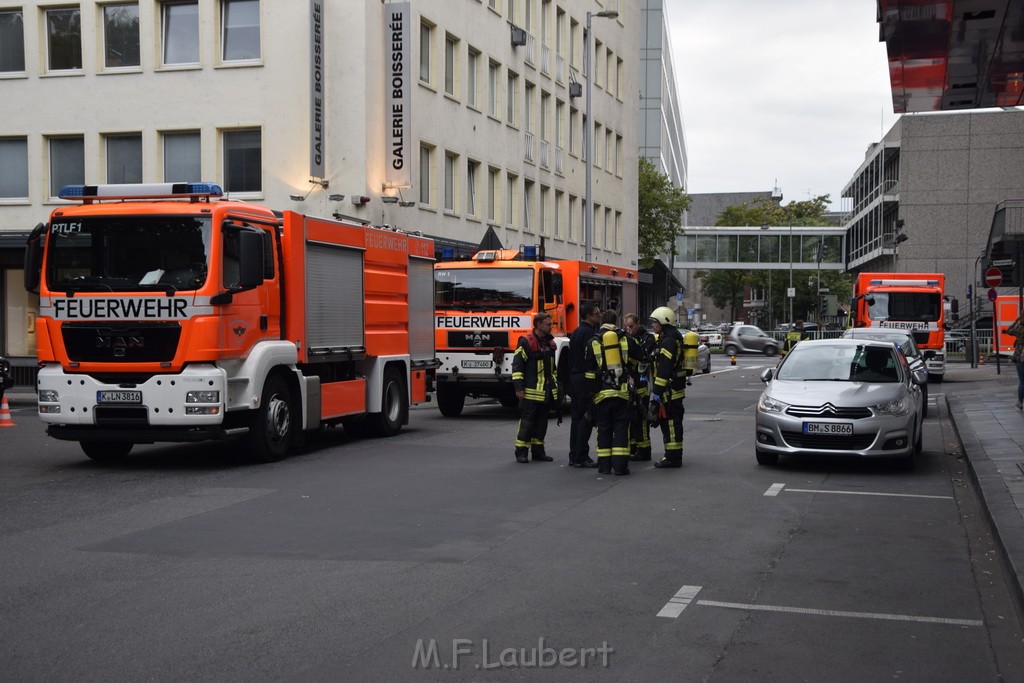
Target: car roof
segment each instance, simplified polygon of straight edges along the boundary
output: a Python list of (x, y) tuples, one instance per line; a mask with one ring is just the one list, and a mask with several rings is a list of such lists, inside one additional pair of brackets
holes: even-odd
[(874, 346), (894, 349), (892, 342), (888, 341), (878, 340), (863, 338), (830, 338), (828, 339), (820, 339), (800, 341), (796, 348), (818, 346), (848, 347), (867, 346)]
[(913, 339), (911, 333), (905, 330), (877, 328), (850, 328), (843, 332), (843, 338), (849, 338), (870, 339), (880, 337), (896, 337)]

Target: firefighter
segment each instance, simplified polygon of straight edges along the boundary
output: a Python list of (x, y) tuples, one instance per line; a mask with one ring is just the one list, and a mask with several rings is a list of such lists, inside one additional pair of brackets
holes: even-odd
[(652, 364), (652, 381), (649, 418), (653, 422), (659, 422), (664, 440), (665, 456), (654, 464), (658, 468), (682, 468), (684, 399), (688, 373), (684, 366), (684, 338), (675, 326), (677, 316), (669, 307), (655, 308), (650, 317), (652, 329), (657, 336), (657, 346)]
[(586, 355), (591, 341), (596, 334), (596, 328), (600, 320), (600, 307), (592, 301), (584, 301), (579, 308), (580, 324), (570, 337), (568, 352), (569, 390), (571, 400), (570, 407), (571, 422), (570, 427), (569, 467), (594, 468), (598, 465), (589, 455), (589, 441), (594, 427), (593, 410), (593, 393), (590, 383), (585, 376), (587, 366)]
[(631, 415), (629, 431), (630, 461), (651, 461), (650, 423), (648, 419), (649, 401), (649, 382), (651, 367), (651, 362), (657, 343), (655, 336), (648, 331), (635, 313), (628, 313), (624, 319), (626, 332), (635, 342), (637, 356), (636, 362), (632, 364)]
[(787, 332), (785, 340), (783, 355), (787, 354), (799, 341), (808, 338), (804, 330), (804, 320), (797, 320), (794, 324), (791, 330)]
[(547, 432), (549, 409), (558, 399), (554, 370), (555, 343), (551, 334), (552, 320), (550, 314), (542, 311), (533, 317), (533, 330), (520, 338), (512, 362), (512, 378), (516, 396), (519, 400), (520, 421), (515, 446), (515, 458), (518, 463), (527, 463), (531, 454), (534, 461), (553, 461), (545, 452), (544, 439)]
[(597, 452), (598, 472), (603, 474), (628, 475), (630, 407), (629, 403), (628, 364), (636, 355), (626, 333), (617, 327), (618, 316), (612, 309), (603, 313), (601, 319), (602, 324), (591, 343), (586, 376), (592, 383), (597, 424)]

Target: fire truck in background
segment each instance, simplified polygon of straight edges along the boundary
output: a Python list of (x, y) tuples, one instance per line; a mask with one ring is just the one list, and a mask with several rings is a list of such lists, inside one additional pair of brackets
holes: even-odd
[(537, 247), (527, 246), (521, 250), (509, 249), (480, 250), (469, 261), (441, 262), (434, 265), (436, 346), (438, 361), (436, 393), (439, 409), (444, 416), (453, 417), (461, 414), (466, 397), (490, 396), (509, 408), (517, 404), (512, 381), (512, 358), (520, 337), (532, 331), (532, 317), (542, 310), (552, 315), (559, 382), (565, 386), (568, 337), (579, 325), (578, 309), (582, 301), (596, 301), (603, 309), (616, 308), (620, 314), (636, 312), (638, 272), (634, 269), (576, 260), (539, 260)]
[(280, 459), (307, 432), (328, 424), (365, 424), (378, 434), (390, 437), (407, 424), (409, 404), (425, 401), (434, 364), (432, 304), (430, 298), (434, 256), (432, 240), (360, 224), (320, 219), (236, 201), (211, 201), (222, 196), (221, 188), (211, 183), (66, 186), (59, 195), (81, 203), (59, 207), (32, 232), (26, 252), (25, 287), (40, 295), (38, 334), (38, 411), (50, 437), (78, 441), (90, 459), (124, 459), (136, 443), (190, 442), (245, 434), (252, 457), (263, 462)]
[[(946, 367), (945, 332), (947, 328), (945, 305), (947, 298), (944, 293), (945, 277), (943, 273), (860, 273), (855, 281), (850, 314), (852, 327), (874, 327), (904, 330), (912, 334), (923, 355), (930, 382), (942, 382)], [(955, 299), (950, 299), (952, 320), (957, 318)]]
[(993, 330), (994, 352), (1007, 357), (1013, 354), (1016, 338), (1004, 332), (1014, 323), (1019, 313), (1020, 298), (1018, 294), (1013, 295), (998, 295), (994, 302)]

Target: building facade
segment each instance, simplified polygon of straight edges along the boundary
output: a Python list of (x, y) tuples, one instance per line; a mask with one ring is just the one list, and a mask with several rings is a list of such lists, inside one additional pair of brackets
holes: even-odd
[[(581, 259), (585, 248), (583, 212), (586, 199), (584, 125), (593, 130), (593, 260), (630, 265), (636, 262), (637, 121), (639, 6), (614, 0), (458, 0), (434, 2), (203, 0), (0, 3), (0, 130), (0, 235), (7, 250), (62, 201), (57, 196), (62, 185), (207, 180), (219, 183), (229, 196), (318, 216), (339, 215), (476, 244), (490, 229), (506, 247), (543, 243), (547, 256)], [(32, 299), (21, 290), (21, 274), (8, 253), (0, 291), (5, 307), (0, 354), (32, 356)], [(616, 17), (593, 17), (591, 122), (584, 121), (584, 47), (587, 13), (618, 12)]]
[(1024, 110), (1012, 110), (904, 115), (882, 139), (869, 148), (865, 160), (844, 189), (842, 196), (852, 198), (853, 212), (847, 225), (847, 268), (852, 272), (941, 272), (947, 275), (947, 293), (966, 303), (967, 285), (978, 281), (979, 258), (986, 244), (996, 208), (999, 202), (1024, 196)]

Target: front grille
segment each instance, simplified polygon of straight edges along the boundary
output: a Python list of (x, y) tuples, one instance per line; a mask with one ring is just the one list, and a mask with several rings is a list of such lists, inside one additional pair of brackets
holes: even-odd
[(784, 439), (791, 447), (821, 450), (862, 450), (870, 447), (875, 438), (873, 434), (863, 435), (843, 436), (809, 435), (798, 432), (783, 431), (782, 435)]
[(95, 406), (94, 411), (95, 423), (100, 426), (144, 426), (148, 424), (148, 409), (144, 406)]
[(505, 331), (483, 330), (461, 330), (459, 331), (448, 331), (447, 336), (449, 348), (479, 348), (492, 349), (496, 347), (509, 348), (509, 334)]
[(852, 419), (861, 419), (871, 417), (872, 413), (868, 408), (862, 407), (838, 407), (826, 402), (826, 404), (818, 406), (800, 406), (794, 405), (789, 407), (785, 412), (793, 417), (808, 418), (829, 418)]
[(922, 332), (913, 332), (912, 335), (916, 344), (920, 347), (922, 347), (928, 343), (930, 338), (930, 331), (924, 331)]
[(152, 322), (108, 323), (83, 322), (79, 323), (63, 323), (62, 334), (69, 359), (76, 362), (112, 362), (119, 363), (142, 362), (170, 362), (174, 358), (181, 332), (181, 325), (176, 322)]

